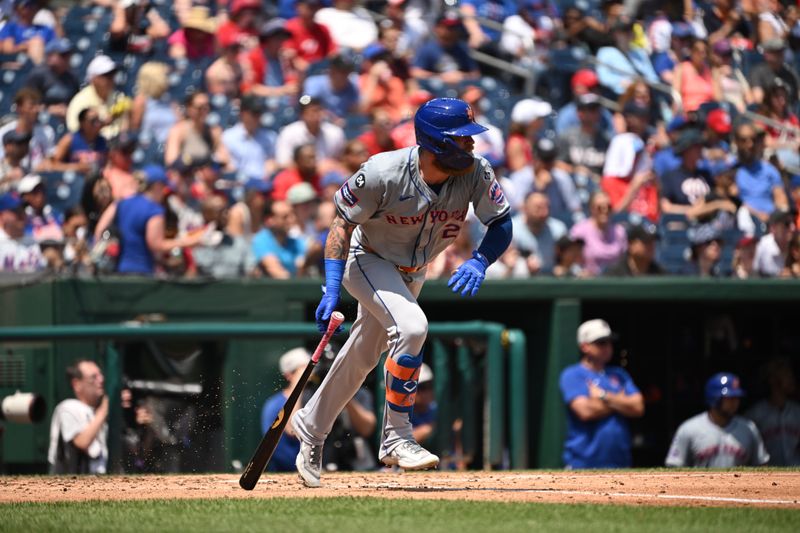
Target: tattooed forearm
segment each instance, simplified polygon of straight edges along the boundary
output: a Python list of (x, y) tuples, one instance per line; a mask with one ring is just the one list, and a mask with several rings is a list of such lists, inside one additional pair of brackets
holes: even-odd
[(347, 221), (337, 215), (331, 225), (329, 233), (326, 241), (324, 258), (329, 259), (346, 259), (349, 251), (350, 238), (356, 226), (347, 222)]

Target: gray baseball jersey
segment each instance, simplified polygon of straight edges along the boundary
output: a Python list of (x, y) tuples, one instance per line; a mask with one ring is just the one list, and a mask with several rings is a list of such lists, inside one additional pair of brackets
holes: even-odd
[(781, 409), (771, 404), (766, 400), (762, 400), (745, 413), (745, 416), (755, 423), (764, 441), (765, 446), (770, 456), (770, 465), (781, 466), (800, 466), (800, 404), (790, 400)]
[[(396, 378), (389, 368), (409, 369), (410, 360), (419, 369), (427, 333), (428, 320), (416, 300), (424, 282), (425, 266), (450, 244), (464, 225), (470, 202), (479, 220), (488, 225), (509, 212), (509, 205), (487, 161), (477, 156), (474, 170), (466, 175), (449, 178), (437, 194), (425, 183), (419, 173), (418, 148), (413, 147), (373, 156), (336, 192), (335, 201), (339, 214), (346, 220), (359, 226), (354, 230), (342, 284), (358, 302), (358, 313), (347, 340), (337, 356), (329, 372), (311, 399), (292, 418), (293, 427), (305, 442), (322, 445), (336, 418), (378, 362), (382, 352), (387, 351), (389, 360), (386, 373), (387, 397), (397, 395)], [(379, 459), (404, 441), (413, 439), (409, 412), (398, 411), (387, 404), (384, 412)], [(416, 389), (416, 374), (408, 369), (409, 377), (403, 377), (403, 388), (412, 395)]]
[(418, 171), (418, 148), (411, 147), (373, 156), (343, 185), (335, 196), (335, 202), (340, 215), (348, 221), (359, 225), (354, 232), (351, 245), (360, 246), (399, 266), (416, 268), (427, 264), (453, 241), (463, 226), (471, 203), (478, 219), (487, 225), (507, 213), (510, 207), (489, 163), (483, 157), (476, 157), (477, 163), (473, 171), (466, 175), (449, 179), (437, 194), (423, 180)]
[(709, 413), (706, 411), (686, 420), (678, 429), (674, 437), (665, 462), (666, 466), (681, 467), (685, 466), (725, 468), (748, 465), (756, 466), (766, 464), (769, 458), (755, 424), (751, 421), (739, 416), (734, 416), (731, 422), (724, 428), (717, 425), (709, 417)]

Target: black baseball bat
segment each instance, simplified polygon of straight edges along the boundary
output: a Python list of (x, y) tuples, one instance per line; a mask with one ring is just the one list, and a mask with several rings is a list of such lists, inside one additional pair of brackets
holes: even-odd
[(258, 447), (246, 467), (239, 480), (240, 487), (246, 490), (253, 490), (270, 460), (281, 437), (292, 412), (312, 372), (331, 337), (344, 320), (344, 315), (339, 312), (333, 312), (327, 329), (305, 369), (300, 379), (296, 384), (274, 421), (263, 437)]

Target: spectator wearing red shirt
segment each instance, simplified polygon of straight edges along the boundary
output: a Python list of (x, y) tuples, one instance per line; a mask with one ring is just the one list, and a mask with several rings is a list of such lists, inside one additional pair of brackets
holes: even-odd
[(392, 137), (392, 131), (394, 123), (391, 117), (387, 111), (379, 108), (371, 112), (371, 128), (357, 138), (366, 146), (370, 156), (380, 153), (399, 149), (400, 147)]
[(610, 198), (614, 213), (626, 212), (638, 214), (656, 223), (659, 217), (659, 192), (652, 166), (652, 162), (644, 140), (646, 136), (647, 118), (649, 109), (636, 102), (630, 102), (622, 109), (628, 132), (619, 134), (612, 139), (606, 154), (601, 185)]
[(245, 56), (243, 70), (242, 94), (250, 93), (267, 98), (280, 98), (280, 102), (269, 107), (275, 107), (289, 104), (287, 97), (294, 97), (298, 90), (297, 76), (286, 58), (281, 52), (281, 48), (285, 41), (291, 37), (291, 33), (285, 28), (285, 19), (275, 18), (263, 24), (259, 32), (259, 47), (253, 49)]
[(299, 71), (306, 71), (310, 64), (326, 59), (337, 52), (338, 47), (333, 40), (327, 27), (314, 21), (314, 17), (321, 5), (319, 0), (297, 0), (296, 4), (297, 16), (287, 21), (286, 28), (292, 35), (284, 45), (287, 55), (292, 61), (295, 68)]
[(216, 34), (218, 42), (229, 42), (240, 41), (245, 48), (256, 47), (258, 39), (258, 32), (261, 20), (260, 12), (262, 8), (262, 2), (259, 0), (232, 0), (229, 9), (229, 20), (220, 25), (217, 30)]
[(190, 10), (182, 27), (171, 35), (168, 40), (170, 58), (186, 58), (191, 61), (201, 59), (215, 57), (214, 33), (217, 27), (216, 20), (210, 16), (209, 8), (202, 6), (193, 6)]
[(362, 53), (363, 57), (359, 79), (362, 112), (367, 113), (380, 109), (388, 113), (393, 121), (398, 122), (410, 116), (409, 109), (410, 105), (403, 80), (395, 75), (392, 71), (390, 63), (391, 55), (387, 48), (379, 43), (374, 43), (366, 48)]
[(320, 192), (320, 177), (317, 166), (316, 150), (314, 144), (305, 144), (297, 147), (294, 151), (294, 165), (282, 171), (276, 175), (273, 181), (272, 199), (278, 201), (286, 200), (288, 190), (293, 186), (299, 183), (305, 182), (310, 183), (318, 195)]

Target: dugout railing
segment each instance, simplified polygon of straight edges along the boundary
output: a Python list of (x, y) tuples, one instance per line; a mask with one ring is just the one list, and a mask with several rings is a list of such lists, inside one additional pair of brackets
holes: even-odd
[[(437, 420), (436, 444), (449, 455), (460, 454), (459, 458), (470, 457), (485, 468), (500, 467), (524, 468), (528, 466), (528, 441), (526, 381), (526, 338), (520, 329), (507, 329), (501, 324), (479, 321), (430, 323), (428, 339), (435, 376), (434, 385), (441, 412)], [(120, 324), (67, 325), (7, 327), (0, 328), (0, 344), (6, 356), (0, 356), (0, 366), (19, 344), (32, 343), (41, 345), (49, 343), (83, 341), (95, 343), (104, 363), (107, 393), (111, 402), (109, 444), (112, 467), (119, 468), (122, 421), (120, 395), (123, 385), (123, 356), (117, 348), (117, 342), (146, 341), (223, 341), (253, 339), (312, 340), (320, 336), (314, 323), (286, 322), (260, 323), (147, 323), (129, 322)], [(257, 445), (260, 434), (258, 415), (252, 416), (253, 409), (241, 409), (241, 402), (260, 394), (258, 408), (266, 397), (280, 389), (280, 380), (274, 380), (260, 391), (253, 390), (252, 382), (245, 398), (239, 398), (236, 391), (244, 386), (250, 363), (241, 360), (242, 371), (237, 373), (237, 358), (243, 357), (241, 353), (229, 355), (225, 363), (224, 396), (222, 414), (224, 426), (224, 464), (228, 467), (246, 462), (249, 454)], [(54, 381), (64, 373), (61, 368), (48, 368), (49, 396), (53, 401), (63, 399), (53, 392), (56, 388)], [(455, 452), (452, 447), (450, 428), (457, 418), (463, 425)], [(376, 391), (378, 410), (382, 405), (383, 391), (382, 372), (377, 372)], [(480, 450), (480, 461), (475, 455)]]

